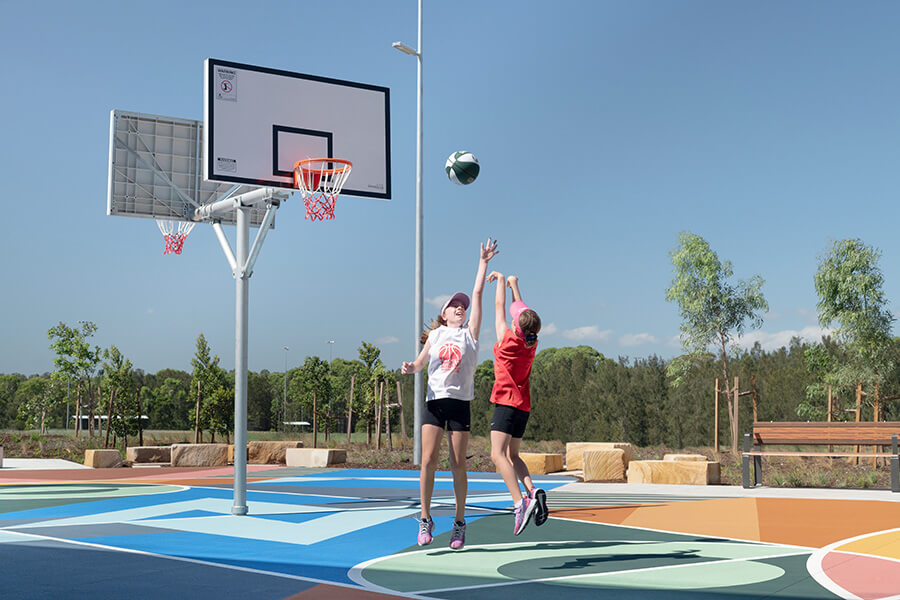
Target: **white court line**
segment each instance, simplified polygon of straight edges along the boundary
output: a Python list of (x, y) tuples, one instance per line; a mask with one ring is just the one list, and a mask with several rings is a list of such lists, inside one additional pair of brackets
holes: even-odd
[[(861, 600), (860, 597), (850, 592), (829, 578), (822, 568), (822, 561), (829, 552), (836, 552), (850, 556), (857, 556), (892, 561), (900, 563), (900, 560), (891, 558), (855, 552), (851, 552), (835, 549), (839, 546), (870, 537), (886, 533), (899, 532), (900, 528), (891, 529), (863, 534), (838, 541), (816, 550), (812, 553), (807, 561), (807, 569), (816, 582), (833, 593), (847, 600)], [(900, 594), (883, 597), (879, 600), (900, 600)]]
[[(6, 532), (20, 535), (27, 538), (33, 538), (58, 542), (110, 551), (120, 552), (195, 564), (256, 574), (345, 588), (362, 591), (359, 587), (339, 582), (283, 573), (206, 561), (198, 559), (165, 555), (133, 549), (121, 548), (95, 543), (55, 538), (43, 535), (17, 532)], [(397, 592), (389, 592), (393, 595), (424, 600), (443, 600), (437, 598)]]

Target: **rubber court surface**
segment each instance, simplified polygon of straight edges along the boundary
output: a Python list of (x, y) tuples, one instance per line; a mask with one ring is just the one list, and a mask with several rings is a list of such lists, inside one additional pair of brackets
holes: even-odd
[(437, 536), (432, 546), (415, 546), (419, 474), (414, 471), (300, 469), (251, 465), (248, 475), (249, 516), (232, 517), (232, 469), (157, 468), (0, 471), (0, 567), (2, 598), (147, 598), (368, 599), (398, 597), (455, 599), (590, 598), (611, 599), (900, 598), (900, 502), (887, 493), (880, 499), (815, 498), (748, 495), (718, 497), (705, 487), (686, 494), (631, 492), (628, 486), (573, 483), (570, 477), (540, 476), (535, 479), (547, 491), (551, 517), (541, 528), (532, 524), (519, 536), (513, 536), (509, 496), (496, 474), (470, 473), (467, 509), (467, 544), (461, 551), (448, 549), (453, 507), (450, 473), (438, 473), (433, 510)]

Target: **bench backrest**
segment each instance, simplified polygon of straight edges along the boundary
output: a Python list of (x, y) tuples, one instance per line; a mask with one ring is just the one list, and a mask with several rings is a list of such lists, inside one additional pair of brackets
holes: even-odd
[(830, 422), (756, 422), (753, 426), (753, 444), (769, 445), (891, 445), (891, 435), (900, 435), (900, 422)]

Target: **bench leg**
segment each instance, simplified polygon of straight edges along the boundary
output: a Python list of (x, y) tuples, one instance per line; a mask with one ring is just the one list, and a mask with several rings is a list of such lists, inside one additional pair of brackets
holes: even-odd
[(892, 492), (900, 492), (900, 455), (898, 455), (898, 435), (892, 435), (892, 447), (891, 468), (891, 488)]
[(754, 486), (762, 486), (762, 456), (754, 456)]
[(751, 488), (750, 479), (750, 465), (748, 452), (750, 451), (750, 434), (744, 434), (744, 452), (741, 457), (742, 467), (742, 488)]

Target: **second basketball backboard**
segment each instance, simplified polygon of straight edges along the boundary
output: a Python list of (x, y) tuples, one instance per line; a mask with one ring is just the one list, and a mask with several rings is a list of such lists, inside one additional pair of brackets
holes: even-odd
[(207, 58), (205, 62), (204, 135), (204, 180), (248, 185), (294, 188), (293, 170), (295, 161), (308, 158), (340, 158), (353, 162), (352, 173), (343, 190), (342, 194), (390, 200), (391, 194), (389, 88)]

